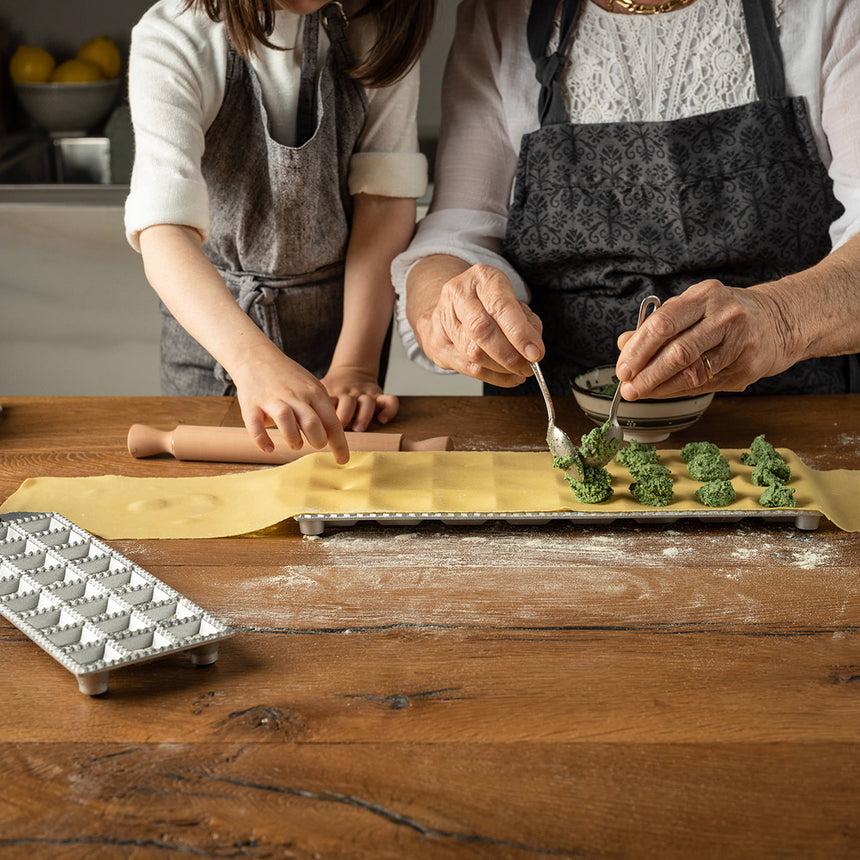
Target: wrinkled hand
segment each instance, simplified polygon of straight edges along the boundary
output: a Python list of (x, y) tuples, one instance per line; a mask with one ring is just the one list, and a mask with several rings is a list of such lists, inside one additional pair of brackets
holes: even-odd
[(354, 431), (365, 431), (375, 416), (381, 424), (388, 423), (397, 413), (399, 406), (398, 398), (391, 394), (384, 394), (377, 382), (376, 377), (359, 368), (332, 366), (322, 380), (322, 384), (328, 392), (335, 406), (338, 419), (344, 428), (348, 428), (351, 424)]
[[(760, 378), (781, 372), (793, 364), (791, 340), (792, 333), (777, 303), (765, 290), (754, 287), (746, 289), (728, 287), (715, 279), (692, 285), (680, 296), (671, 298), (647, 318), (638, 332), (625, 332), (617, 340), (621, 351), (615, 371), (622, 384), (621, 395), (629, 401), (642, 397), (664, 398), (697, 394), (713, 391), (741, 391)], [(709, 378), (703, 357), (706, 352), (713, 376)]]
[(236, 386), (241, 413), (248, 432), (262, 451), (270, 452), (275, 448), (266, 429), (266, 424), (274, 424), (291, 449), (298, 450), (303, 446), (303, 436), (313, 448), (321, 449), (328, 445), (340, 465), (349, 461), (349, 450), (343, 428), (329, 394), (320, 382), (299, 364), (283, 354), (270, 342), (265, 348), (247, 355), (240, 366), (228, 369)]
[(441, 368), (454, 370), (463, 374), (500, 387), (515, 387), (532, 373), (528, 362), (539, 360), (545, 352), (541, 337), (542, 323), (528, 306), (518, 300), (508, 278), (494, 268), (486, 265), (476, 265), (445, 282), (435, 305), (417, 319), (414, 326), (415, 334), (425, 354)]

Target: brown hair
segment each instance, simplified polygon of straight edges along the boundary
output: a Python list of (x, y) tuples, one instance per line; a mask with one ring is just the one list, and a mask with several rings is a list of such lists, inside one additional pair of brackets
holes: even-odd
[[(353, 17), (372, 16), (376, 22), (376, 40), (367, 55), (359, 59), (349, 73), (365, 86), (376, 87), (391, 84), (409, 71), (419, 57), (429, 37), (435, 13), (436, 0), (366, 0), (360, 11)], [(239, 52), (246, 56), (257, 51), (258, 44), (274, 49), (279, 48), (268, 40), (274, 30), (277, 0), (185, 0), (184, 8), (202, 11), (213, 21), (223, 21), (231, 41)]]

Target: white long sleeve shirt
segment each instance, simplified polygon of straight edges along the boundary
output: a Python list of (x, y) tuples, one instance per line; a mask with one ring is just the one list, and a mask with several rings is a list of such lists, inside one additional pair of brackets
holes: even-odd
[[(458, 11), (457, 31), (446, 71), (443, 93), (442, 129), (432, 204), (410, 247), (393, 262), (398, 328), (408, 355), (425, 368), (438, 370), (420, 350), (405, 313), (405, 282), (412, 265), (433, 254), (455, 255), (470, 264), (487, 263), (507, 274), (521, 300), (529, 300), (526, 285), (500, 253), (522, 135), (538, 130), (539, 87), (525, 37), (530, 4), (527, 0), (463, 0)], [(642, 16), (611, 13), (585, 0), (561, 80), (571, 122), (664, 121), (733, 107), (756, 99), (753, 67), (740, 0), (703, 0), (671, 13)], [(804, 96), (819, 153), (833, 181), (835, 195), (846, 211), (831, 227), (832, 246), (837, 248), (860, 230), (860, 0), (773, 0), (789, 96)]]
[[(183, 0), (158, 0), (133, 29), (129, 65), (129, 99), (135, 135), (135, 159), (125, 213), (126, 234), (131, 245), (139, 250), (138, 234), (147, 227), (161, 222), (195, 227), (206, 240), (209, 229), (208, 196), (201, 169), (205, 135), (223, 103), (229, 38), (223, 23), (212, 21), (203, 13), (182, 10)], [(368, 117), (357, 150), (350, 162), (349, 191), (395, 197), (420, 197), (426, 192), (427, 160), (418, 150), (416, 115), (419, 91), (419, 73), (417, 64), (401, 80), (388, 87), (367, 89)], [(287, 50), (261, 49), (249, 59), (259, 79), (272, 137), (288, 147), (294, 143), (301, 66), (304, 16), (278, 10), (271, 42)], [(355, 56), (364, 56), (374, 40), (374, 25), (368, 17), (351, 20), (347, 34)], [(320, 27), (320, 66), (325, 60), (330, 45), (324, 28)]]

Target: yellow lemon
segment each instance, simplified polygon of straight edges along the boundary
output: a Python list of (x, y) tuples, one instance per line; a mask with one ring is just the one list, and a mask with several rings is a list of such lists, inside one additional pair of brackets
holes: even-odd
[(62, 63), (54, 70), (50, 80), (57, 83), (76, 83), (95, 82), (103, 79), (103, 73), (100, 65), (90, 60), (76, 58)]
[(121, 67), (121, 56), (117, 45), (109, 38), (105, 36), (97, 36), (83, 43), (77, 53), (77, 58), (95, 62), (102, 68), (103, 76), (108, 79), (117, 78)]
[(28, 45), (21, 45), (16, 50), (11, 58), (9, 68), (12, 81), (24, 83), (43, 83), (49, 80), (56, 64), (52, 55), (42, 48)]

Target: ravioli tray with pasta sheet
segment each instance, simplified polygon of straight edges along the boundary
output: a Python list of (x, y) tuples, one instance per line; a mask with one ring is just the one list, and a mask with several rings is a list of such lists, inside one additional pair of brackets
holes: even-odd
[(119, 668), (152, 660), (175, 652), (188, 651), (193, 665), (209, 665), (217, 660), (220, 641), (232, 635), (233, 630), (126, 557), (69, 520), (56, 513), (11, 513), (0, 516), (0, 614), (76, 676), (80, 692), (92, 696), (107, 692), (110, 672)]
[[(558, 521), (592, 525), (632, 522), (649, 526), (660, 526), (686, 518), (706, 523), (735, 522), (745, 518), (794, 524), (798, 529), (810, 531), (818, 528), (822, 515), (828, 510), (826, 488), (819, 485), (822, 476), (804, 465), (793, 451), (769, 448), (790, 474), (788, 494), (793, 497), (788, 507), (765, 506), (763, 491), (770, 488), (756, 479), (753, 467), (742, 450), (728, 449), (722, 452), (710, 443), (694, 443), (712, 447), (725, 480), (716, 483), (731, 485), (730, 498), (710, 506), (711, 499), (701, 501), (698, 492), (703, 486), (690, 472), (682, 451), (659, 451), (651, 446), (641, 445), (637, 455), (653, 461), (659, 477), (652, 479), (669, 487), (668, 496), (659, 506), (640, 502), (641, 493), (633, 493), (632, 481), (648, 481), (644, 476), (637, 477), (620, 463), (621, 454), (605, 468), (608, 495), (592, 503), (564, 490), (558, 498), (558, 507), (521, 509), (503, 506), (519, 499), (510, 493), (491, 509), (450, 508), (436, 512), (428, 507), (391, 511), (349, 510), (306, 512), (296, 518), (303, 535), (319, 535), (329, 526), (350, 526), (369, 521), (384, 525), (412, 526), (426, 520), (437, 521), (447, 525), (472, 525), (498, 519), (513, 525), (541, 525)], [(511, 471), (501, 482), (503, 486), (517, 486), (520, 476)], [(434, 491), (446, 485), (444, 475), (436, 472), (433, 483)], [(486, 496), (478, 495), (466, 497), (469, 502)], [(564, 486), (565, 482), (555, 477), (555, 485)], [(537, 500), (531, 492), (527, 498), (532, 503)], [(456, 469), (452, 481), (458, 480)], [(762, 436), (759, 444), (766, 445)]]

